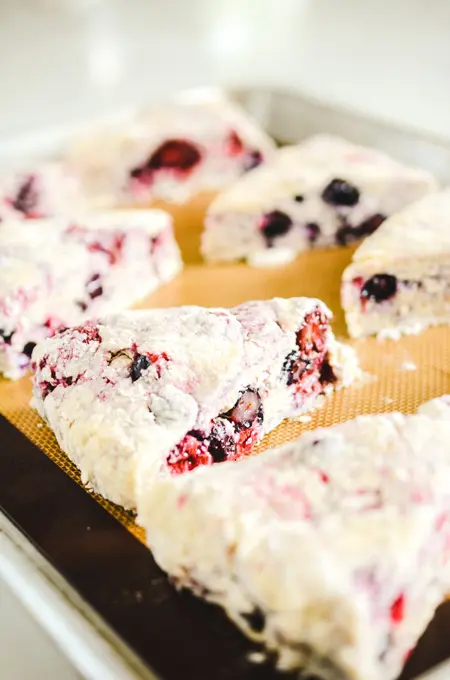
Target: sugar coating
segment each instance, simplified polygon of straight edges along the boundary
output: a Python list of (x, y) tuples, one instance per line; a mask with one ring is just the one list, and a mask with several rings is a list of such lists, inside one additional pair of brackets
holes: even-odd
[[(264, 302), (248, 302), (231, 310), (188, 307), (127, 312), (111, 316), (77, 329), (71, 329), (38, 345), (33, 354), (36, 371), (34, 378), (34, 405), (51, 426), (61, 447), (81, 470), (83, 481), (108, 498), (126, 507), (135, 507), (135, 467), (140, 456), (146, 457), (149, 474), (157, 478), (161, 473), (169, 475), (170, 452), (189, 435), (191, 444), (202, 450), (198, 440), (206, 441), (215, 422), (223, 442), (234, 436), (233, 418), (226, 415), (243, 394), (257, 395), (259, 417), (251, 445), (287, 417), (296, 415), (315, 406), (319, 396), (332, 390), (326, 381), (319, 390), (308, 390), (308, 377), (305, 373), (304, 395), (297, 394), (295, 385), (289, 383), (286, 368), (290, 355), (297, 349), (297, 332), (303, 327), (305, 316), (318, 310), (328, 318), (331, 312), (320, 301), (306, 298), (276, 299)], [(359, 372), (353, 350), (336, 342), (328, 325), (324, 335), (326, 356), (339, 386), (349, 384)], [(205, 453), (202, 464), (210, 464), (215, 460)]]
[(0, 221), (10, 218), (23, 219), (31, 219), (72, 214), (87, 207), (79, 179), (73, 172), (62, 163), (48, 161), (39, 163), (31, 162), (26, 165), (22, 164), (16, 168), (0, 169)]
[(170, 575), (172, 581), (223, 607), (231, 619), (248, 635), (276, 653), (281, 669), (305, 669), (308, 674), (330, 680), (394, 680), (448, 590), (450, 577), (450, 421), (450, 395), (445, 396), (439, 406), (447, 411), (436, 416), (437, 399), (434, 403), (432, 420), (427, 404), (415, 415), (392, 414), (360, 417), (342, 424), (306, 433), (292, 443), (245, 460), (202, 469), (171, 481), (149, 476), (146, 458), (140, 459), (137, 475), (138, 522), (146, 529), (147, 542), (158, 564)]
[(60, 328), (79, 323), (90, 317), (122, 309), (138, 301), (162, 283), (174, 277), (181, 267), (180, 253), (174, 239), (170, 216), (160, 211), (115, 211), (92, 214), (80, 214), (70, 220), (64, 217), (21, 221), (8, 220), (0, 225), (0, 372), (12, 379), (20, 378), (29, 367), (31, 352), (35, 344)]
[[(120, 123), (98, 126), (75, 139), (67, 154), (68, 165), (82, 177), (85, 189), (93, 202), (100, 205), (125, 204), (141, 204), (155, 199), (176, 203), (183, 203), (202, 191), (216, 191), (230, 184), (251, 167), (271, 157), (276, 145), (241, 108), (221, 96), (202, 101), (178, 102), (148, 108)], [(154, 163), (152, 172), (142, 173), (140, 179), (136, 177), (136, 169), (145, 166), (165, 143), (174, 142), (189, 143), (200, 158), (192, 167), (183, 166), (185, 159), (180, 159), (181, 167), (176, 166), (176, 151), (172, 150), (165, 163), (175, 163), (172, 167), (157, 167)]]
[[(317, 135), (300, 144), (279, 149), (271, 161), (243, 177), (217, 197), (208, 210), (202, 242), (202, 251), (205, 259), (213, 261), (231, 261), (244, 258), (252, 264), (259, 265), (260, 254), (269, 249), (281, 249), (291, 252), (291, 258), (297, 253), (311, 248), (345, 244), (365, 237), (381, 223), (382, 219), (437, 187), (430, 173), (403, 165), (379, 151), (355, 145), (338, 137)], [(358, 192), (356, 203), (349, 205), (340, 205), (324, 200), (323, 193), (333, 180), (343, 180)], [(264, 217), (276, 211), (280, 212), (291, 221), (285, 232), (268, 239), (263, 230)]]
[[(403, 334), (413, 334), (421, 332), (425, 327), (450, 323), (450, 190), (445, 190), (427, 195), (391, 217), (355, 251), (351, 265), (343, 273), (341, 295), (350, 335), (354, 337), (361, 337), (372, 334), (397, 339)], [(362, 295), (366, 281), (380, 275), (396, 277), (396, 293), (386, 300), (367, 299)]]

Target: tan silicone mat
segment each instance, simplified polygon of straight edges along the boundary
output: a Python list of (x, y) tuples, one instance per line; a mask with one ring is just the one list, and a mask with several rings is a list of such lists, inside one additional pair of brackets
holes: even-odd
[[(158, 307), (194, 304), (209, 306), (231, 306), (250, 299), (265, 299), (273, 297), (310, 296), (321, 298), (335, 312), (334, 329), (337, 336), (345, 338), (345, 324), (339, 301), (340, 275), (351, 258), (352, 250), (348, 248), (312, 252), (299, 256), (296, 261), (284, 267), (275, 269), (253, 269), (243, 264), (226, 266), (206, 266), (199, 263), (198, 246), (204, 208), (207, 198), (196, 200), (189, 208), (172, 209), (176, 223), (176, 231), (186, 264), (184, 272), (173, 282), (162, 288), (142, 303), (140, 307)], [(418, 336), (407, 337), (397, 342), (372, 339), (354, 342), (365, 377), (359, 384), (338, 392), (326, 401), (324, 406), (300, 422), (296, 421), (285, 422), (265, 438), (258, 450), (283, 443), (296, 437), (307, 429), (331, 425), (363, 413), (376, 413), (397, 410), (407, 413), (415, 410), (420, 403), (450, 391), (450, 328), (432, 328)], [(29, 377), (17, 382), (0, 381), (0, 412), (70, 476), (81, 484), (77, 469), (59, 448), (51, 432), (29, 406), (31, 387)], [(143, 533), (130, 513), (96, 495), (98, 502), (142, 541)]]

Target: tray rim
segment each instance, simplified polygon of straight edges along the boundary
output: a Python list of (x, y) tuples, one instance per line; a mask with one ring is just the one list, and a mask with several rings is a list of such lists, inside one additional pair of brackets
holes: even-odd
[[(296, 100), (331, 115), (346, 116), (356, 121), (382, 128), (386, 131), (415, 137), (419, 141), (434, 145), (450, 153), (450, 137), (409, 124), (403, 126), (399, 123), (380, 116), (369, 116), (359, 111), (354, 107), (329, 102), (300, 91), (294, 88), (270, 86), (238, 86), (229, 88), (211, 87), (189, 88), (173, 93), (171, 97), (162, 98), (161, 102), (180, 101), (198, 101), (204, 99), (228, 97), (239, 102), (248, 97), (266, 97), (269, 102), (274, 98), (287, 98)], [(38, 147), (36, 159), (40, 157), (46, 144), (54, 145), (56, 140), (62, 142), (68, 139), (70, 135), (97, 124), (120, 122), (146, 107), (141, 104), (115, 107), (107, 112), (100, 113), (94, 116), (81, 117), (71, 123), (17, 131), (0, 139), (0, 165), (5, 157), (11, 162), (10, 153), (18, 153), (16, 148)], [(26, 153), (20, 158), (25, 160), (35, 157), (34, 152)]]

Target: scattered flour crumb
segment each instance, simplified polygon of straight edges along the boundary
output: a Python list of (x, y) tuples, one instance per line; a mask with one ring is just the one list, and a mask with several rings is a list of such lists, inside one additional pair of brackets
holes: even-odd
[(385, 396), (383, 398), (382, 396), (382, 400), (385, 404), (389, 404), (393, 403), (394, 400), (391, 397)]
[(308, 423), (312, 421), (312, 416), (308, 415), (301, 415), (296, 418), (296, 420), (299, 422), (304, 423)]
[(86, 529), (88, 531), (92, 530), (91, 529), (91, 526), (87, 526)]
[(404, 371), (413, 371), (417, 370), (417, 365), (410, 361), (405, 361), (400, 365), (399, 370)]
[(38, 422), (36, 426), (37, 426), (37, 428), (41, 429), (43, 426), (43, 424), (39, 422)]
[(135, 597), (137, 602), (140, 603), (143, 601), (143, 595), (142, 591), (136, 591), (135, 593)]
[(253, 651), (255, 652), (250, 652), (247, 656), (247, 660), (252, 663), (259, 664), (261, 664), (265, 662), (267, 658), (265, 654), (263, 652)]

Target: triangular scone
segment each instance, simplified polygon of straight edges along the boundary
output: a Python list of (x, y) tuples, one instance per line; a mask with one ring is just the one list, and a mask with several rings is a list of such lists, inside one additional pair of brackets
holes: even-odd
[(307, 297), (245, 303), (231, 310), (187, 307), (128, 312), (72, 329), (39, 345), (32, 356), (37, 370), (34, 379), (34, 404), (53, 429), (62, 448), (81, 470), (83, 479), (104, 496), (126, 507), (135, 507), (134, 478), (136, 460), (141, 455), (147, 456), (155, 477), (161, 472), (182, 473), (198, 466), (238, 458), (251, 451), (256, 442), (285, 418), (297, 415), (316, 406), (318, 397), (337, 385), (350, 383), (358, 370), (353, 350), (337, 343), (329, 325), (330, 311), (319, 301)]
[(8, 220), (0, 224), (0, 372), (9, 378), (17, 379), (27, 371), (35, 344), (59, 329), (82, 323), (89, 318), (121, 310), (135, 304), (162, 284), (174, 278), (182, 266), (179, 250), (174, 238), (170, 214), (157, 210), (114, 210), (80, 214), (76, 216), (14, 221)]
[(366, 416), (329, 428), (308, 432), (291, 444), (238, 462), (201, 470), (169, 482), (160, 478), (155, 485), (142, 458), (137, 477), (138, 520), (146, 530), (148, 544), (156, 560), (178, 586), (192, 589), (196, 594), (222, 606), (243, 631), (277, 653), (281, 668), (306, 669), (305, 675), (329, 679), (394, 680), (450, 587), (450, 421), (419, 415), (394, 414)]
[(313, 137), (298, 145), (279, 149), (273, 161), (240, 179), (213, 202), (207, 214), (202, 243), (203, 256), (210, 261), (230, 261), (244, 259), (255, 265), (275, 264), (290, 260), (299, 252), (310, 248), (343, 245), (365, 237), (374, 232), (386, 217), (435, 188), (435, 182), (429, 173), (403, 165), (381, 152), (358, 146), (339, 138), (324, 135)]
[(378, 231), (364, 242), (354, 253), (352, 264), (344, 271), (342, 283), (342, 304), (345, 311), (349, 333), (353, 337), (361, 337), (373, 334), (397, 338), (403, 333), (416, 333), (429, 326), (450, 323), (450, 189), (424, 197), (393, 216), (383, 224)]
[(94, 203), (102, 205), (147, 203), (152, 200), (162, 200), (173, 203), (183, 203), (200, 192), (221, 190), (252, 168), (262, 163), (274, 154), (275, 144), (241, 108), (223, 97), (212, 97), (201, 101), (186, 101), (151, 107), (119, 123), (98, 126), (74, 141), (67, 155), (67, 162), (82, 178), (84, 187)]

